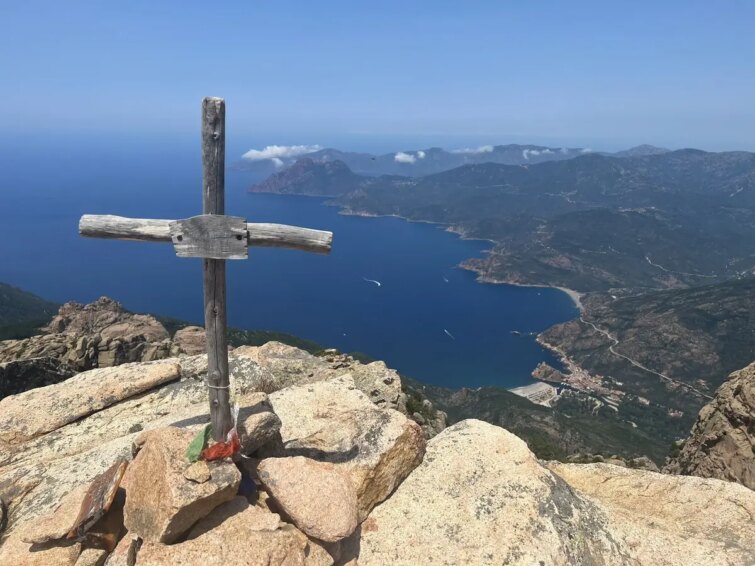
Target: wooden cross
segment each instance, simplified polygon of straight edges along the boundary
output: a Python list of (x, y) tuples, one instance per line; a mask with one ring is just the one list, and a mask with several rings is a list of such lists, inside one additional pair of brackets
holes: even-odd
[(203, 215), (182, 220), (138, 219), (106, 215), (83, 215), (79, 224), (79, 235), (90, 237), (158, 242), (173, 242), (178, 257), (203, 257), (204, 303), (205, 324), (208, 359), (208, 383), (212, 429), (215, 440), (224, 441), (228, 432), (233, 426), (229, 397), (229, 374), (227, 336), (225, 259), (246, 259), (248, 246), (284, 247), (319, 253), (330, 253), (332, 241), (332, 232), (268, 223), (247, 223), (244, 218), (224, 215), (225, 109), (224, 99), (208, 97), (202, 101)]

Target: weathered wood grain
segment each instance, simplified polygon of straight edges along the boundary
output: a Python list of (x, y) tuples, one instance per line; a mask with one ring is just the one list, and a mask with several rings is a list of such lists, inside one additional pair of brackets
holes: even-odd
[(79, 224), (79, 231), (80, 235), (87, 237), (158, 242), (171, 242), (169, 226), (170, 220), (129, 218), (111, 215), (82, 215)]
[[(208, 377), (211, 423), (213, 436), (216, 441), (225, 441), (227, 434), (233, 426), (230, 403), (227, 333), (226, 294), (226, 278), (225, 259), (203, 259), (203, 266), (205, 327), (208, 357)], [(203, 98), (202, 107), (203, 212), (206, 215), (224, 215), (224, 163), (225, 141), (225, 103), (222, 98)]]
[[(79, 231), (82, 236), (110, 239), (118, 239), (155, 242), (171, 242), (170, 223), (175, 221), (131, 218), (109, 215), (83, 215), (79, 224)], [(279, 224), (263, 223), (246, 223), (247, 241), (248, 246), (289, 248), (316, 253), (330, 253), (333, 236), (332, 232)]]
[(201, 215), (192, 218), (170, 222), (170, 229), (172, 240), (178, 257), (201, 257), (211, 259), (247, 259), (247, 234), (245, 218), (222, 215)]
[(247, 223), (247, 237), (249, 246), (270, 247), (280, 247), (300, 250), (310, 252), (328, 254), (331, 250), (333, 236), (332, 232), (298, 227), (280, 224), (262, 223)]

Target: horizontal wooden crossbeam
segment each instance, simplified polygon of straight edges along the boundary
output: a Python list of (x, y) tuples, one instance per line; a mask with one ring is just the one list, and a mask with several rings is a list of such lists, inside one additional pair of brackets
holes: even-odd
[[(131, 218), (109, 215), (83, 215), (79, 223), (79, 232), (81, 236), (89, 237), (156, 242), (172, 242), (170, 227), (172, 220), (162, 219), (147, 219)], [(265, 247), (280, 247), (327, 254), (331, 251), (333, 232), (269, 223), (246, 223), (246, 237), (248, 246)]]

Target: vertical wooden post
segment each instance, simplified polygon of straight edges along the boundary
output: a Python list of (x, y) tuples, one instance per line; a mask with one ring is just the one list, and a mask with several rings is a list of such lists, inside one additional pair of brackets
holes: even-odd
[[(205, 326), (208, 358), (208, 379), (211, 421), (213, 436), (216, 441), (224, 441), (228, 432), (233, 427), (230, 405), (229, 377), (227, 335), (225, 260), (205, 259), (203, 265)], [(203, 214), (224, 214), (224, 164), (225, 142), (225, 103), (223, 99), (208, 97), (202, 101), (202, 149), (203, 171)]]

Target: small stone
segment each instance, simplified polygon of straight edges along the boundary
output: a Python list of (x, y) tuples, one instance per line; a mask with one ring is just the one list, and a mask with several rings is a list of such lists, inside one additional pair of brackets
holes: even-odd
[(327, 542), (335, 542), (349, 536), (358, 526), (357, 496), (349, 477), (338, 469), (334, 464), (316, 461), (302, 456), (285, 458), (269, 458), (262, 461), (258, 467), (259, 477), (278, 505), (305, 534)]
[(210, 480), (211, 476), (209, 467), (206, 461), (201, 460), (192, 464), (184, 471), (183, 476), (189, 480), (198, 483), (204, 483)]
[(208, 463), (211, 478), (202, 484), (185, 479), (184, 474), (190, 463), (186, 460), (185, 451), (194, 436), (192, 431), (171, 427), (145, 432), (141, 440), (141, 448), (128, 469), (122, 483), (126, 493), (126, 503), (124, 513), (124, 523), (128, 530), (145, 540), (169, 543), (174, 542), (196, 522), (221, 504), (235, 497), (241, 478), (240, 472), (230, 460), (221, 460)]
[(274, 531), (281, 527), (282, 523), (279, 515), (259, 506), (251, 506), (245, 497), (237, 496), (230, 501), (218, 507), (195, 525), (188, 533), (187, 540), (195, 539), (218, 527), (222, 523), (237, 513), (248, 513), (246, 522), (250, 529), (256, 531)]
[(278, 437), (281, 426), (281, 420), (273, 411), (267, 396), (263, 393), (251, 393), (239, 398), (239, 407), (238, 429), (242, 454), (248, 455)]
[(127, 532), (121, 539), (114, 550), (106, 559), (105, 566), (135, 566), (137, 553), (143, 541), (137, 536)]

